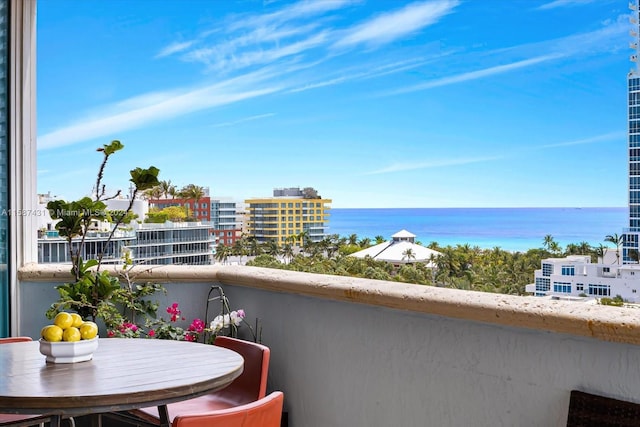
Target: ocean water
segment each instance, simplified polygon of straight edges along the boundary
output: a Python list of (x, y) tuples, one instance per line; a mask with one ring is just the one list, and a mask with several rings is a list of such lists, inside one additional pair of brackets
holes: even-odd
[(356, 233), (359, 238), (381, 236), (387, 239), (400, 230), (404, 229), (416, 235), (416, 239), (426, 245), (434, 241), (442, 246), (464, 244), (486, 248), (498, 247), (510, 251), (525, 251), (532, 248), (542, 248), (545, 235), (551, 234), (555, 241), (563, 247), (570, 243), (579, 243), (585, 241), (594, 246), (601, 244), (610, 245), (604, 242), (604, 237), (615, 233), (622, 234), (623, 228), (627, 226), (628, 209), (624, 207), (612, 208), (413, 208), (391, 209), (331, 209), (328, 233), (346, 236)]

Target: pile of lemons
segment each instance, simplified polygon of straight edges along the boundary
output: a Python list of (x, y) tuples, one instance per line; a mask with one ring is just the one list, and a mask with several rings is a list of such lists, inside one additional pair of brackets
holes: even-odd
[(98, 328), (95, 322), (83, 320), (81, 316), (76, 313), (60, 312), (55, 317), (52, 325), (48, 325), (42, 328), (41, 332), (41, 336), (45, 341), (52, 342), (58, 342), (62, 341), (69, 342), (74, 342), (82, 340), (89, 340), (95, 338), (98, 334)]

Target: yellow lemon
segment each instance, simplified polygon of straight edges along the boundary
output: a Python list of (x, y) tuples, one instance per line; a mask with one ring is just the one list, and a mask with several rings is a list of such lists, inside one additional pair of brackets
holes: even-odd
[(80, 315), (76, 313), (71, 313), (73, 320), (72, 326), (78, 328), (84, 323), (84, 321)]
[(78, 328), (72, 326), (64, 330), (62, 337), (63, 341), (70, 342), (80, 341), (81, 337), (81, 334)]
[(70, 313), (64, 312), (60, 312), (55, 316), (54, 321), (54, 325), (58, 326), (64, 330), (72, 326), (74, 321), (74, 320)]
[(86, 321), (81, 325), (79, 329), (80, 333), (82, 339), (87, 340), (92, 339), (96, 337), (98, 333), (98, 328), (96, 324), (94, 322)]
[(48, 325), (43, 328), (42, 332), (42, 336), (44, 340), (51, 342), (58, 342), (62, 340), (63, 336), (63, 330), (59, 326), (53, 325)]

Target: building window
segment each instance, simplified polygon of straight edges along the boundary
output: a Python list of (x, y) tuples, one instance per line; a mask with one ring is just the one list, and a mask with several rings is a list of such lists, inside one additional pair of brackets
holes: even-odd
[(561, 274), (565, 276), (574, 276), (575, 274), (575, 266), (571, 265), (563, 265)]
[(546, 277), (550, 276), (553, 272), (553, 265), (549, 263), (543, 263), (542, 266), (542, 275)]
[(610, 296), (610, 285), (590, 284), (588, 286), (588, 293), (589, 295), (600, 296)]
[(553, 287), (553, 291), (557, 293), (571, 293), (571, 283), (561, 282), (554, 282)]
[(536, 278), (535, 280), (536, 292), (541, 293), (544, 295), (544, 291), (545, 292), (550, 290), (550, 279), (548, 278)]
[(577, 283), (576, 286), (576, 291), (584, 291), (584, 284), (582, 283)]
[(603, 272), (605, 273), (609, 273), (610, 271), (610, 267), (603, 267)]

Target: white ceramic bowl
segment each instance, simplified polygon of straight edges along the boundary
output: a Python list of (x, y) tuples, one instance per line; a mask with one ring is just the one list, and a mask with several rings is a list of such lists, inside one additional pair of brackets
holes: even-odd
[(74, 342), (50, 342), (43, 339), (38, 340), (40, 344), (39, 348), (41, 353), (46, 356), (46, 361), (53, 363), (72, 363), (92, 360), (93, 352), (97, 349), (99, 338), (97, 337), (90, 340), (82, 340)]

